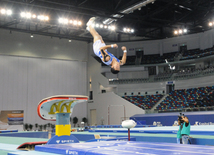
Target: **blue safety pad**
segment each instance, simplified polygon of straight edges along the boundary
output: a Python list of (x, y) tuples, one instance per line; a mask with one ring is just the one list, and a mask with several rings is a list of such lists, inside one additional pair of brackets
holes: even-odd
[(12, 144), (8, 144), (0, 143), (0, 150), (9, 151), (11, 151), (16, 150), (19, 145)]
[(214, 149), (213, 147), (209, 146), (192, 145), (164, 143), (157, 143), (139, 142), (135, 142), (129, 141), (131, 142), (111, 141), (103, 141), (101, 142), (80, 143), (66, 144), (50, 145), (36, 146), (35, 149), (37, 151), (53, 153), (62, 154), (68, 154), (89, 155), (137, 155), (141, 154), (148, 155), (173, 155), (177, 154), (184, 155), (213, 155)]
[(48, 138), (48, 132), (19, 132), (13, 131), (15, 132), (9, 133), (0, 134), (0, 136), (15, 137), (21, 137), (36, 138)]
[(76, 137), (72, 135), (68, 136), (67, 135), (63, 136), (58, 136), (56, 135), (52, 137), (47, 143), (48, 144), (57, 144), (72, 143), (79, 143), (79, 141)]
[[(128, 137), (117, 137), (113, 138), (109, 137), (105, 139), (104, 140), (101, 136), (101, 139), (92, 139), (88, 141), (85, 142), (93, 142), (106, 141), (128, 141)], [(130, 141), (136, 141), (136, 138), (134, 137), (130, 137)]]
[(18, 132), (18, 130), (16, 129), (14, 130), (0, 130), (0, 134), (1, 133), (14, 132)]
[(7, 151), (9, 152), (8, 155), (58, 155), (56, 154), (43, 152), (31, 151), (23, 151), (17, 150), (17, 149), (19, 145), (12, 144), (8, 144), (0, 143), (0, 151)]
[(10, 121), (23, 121), (23, 117), (21, 118), (7, 118), (9, 122)]

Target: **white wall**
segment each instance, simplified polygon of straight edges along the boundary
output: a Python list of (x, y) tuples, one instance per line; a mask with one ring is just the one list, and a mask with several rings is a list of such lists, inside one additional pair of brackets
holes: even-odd
[(0, 42), (0, 54), (13, 55), (20, 56), (35, 57), (48, 58), (57, 59), (74, 60), (83, 61), (87, 61), (87, 53), (88, 45), (86, 42), (76, 41), (72, 40), (72, 42), (68, 42), (68, 40), (66, 39), (53, 38), (45, 36), (35, 35), (32, 39), (28, 33), (14, 32), (13, 30), (11, 34), (9, 30), (1, 30), (0, 28), (0, 35), (1, 33)]
[(212, 47), (214, 45), (213, 42), (213, 33), (214, 35), (213, 30), (209, 30), (211, 31), (207, 31), (203, 33), (200, 33), (199, 36), (200, 49), (205, 49), (209, 47)]
[[(86, 62), (80, 62), (60, 60), (47, 59), (35, 58), (19, 57), (11, 56), (4, 56), (0, 55), (0, 104), (0, 110), (24, 110), (24, 123), (32, 123), (39, 122), (48, 123), (39, 119), (37, 112), (37, 106), (40, 100), (47, 97), (55, 95), (87, 95), (86, 90), (87, 86), (86, 85)], [(81, 105), (83, 106), (76, 105), (72, 117), (76, 116), (82, 118), (87, 116), (86, 103)]]
[[(135, 114), (144, 114), (145, 112), (144, 110), (132, 104), (119, 96), (118, 96), (111, 92), (100, 94), (95, 94), (95, 91), (94, 93), (94, 97), (95, 97), (93, 102), (88, 104), (88, 108), (91, 109), (96, 109), (97, 111), (97, 125), (101, 125), (101, 121), (102, 117), (104, 120), (104, 124), (116, 125), (121, 124), (120, 120), (123, 120), (120, 118), (124, 117), (124, 106), (125, 108), (125, 117), (130, 117), (134, 115)], [(110, 116), (108, 118), (108, 114), (109, 112)]]
[[(24, 110), (24, 122), (34, 124), (36, 123), (41, 124), (49, 123), (47, 121), (43, 121), (37, 114), (37, 106), (40, 100), (47, 97), (55, 95), (87, 95), (87, 72), (88, 44), (85, 42), (77, 41), (73, 41), (70, 43), (66, 40), (35, 35), (32, 39), (29, 34), (15, 32), (9, 33), (9, 31), (4, 30), (0, 30), (1, 35), (0, 40), (0, 93), (0, 110)], [(79, 117), (79, 124), (82, 118), (87, 116), (87, 102), (76, 105), (71, 117)]]

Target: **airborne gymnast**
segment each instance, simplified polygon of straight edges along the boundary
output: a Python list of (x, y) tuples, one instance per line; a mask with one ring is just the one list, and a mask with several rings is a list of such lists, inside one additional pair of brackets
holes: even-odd
[(116, 44), (106, 45), (102, 38), (93, 27), (92, 24), (94, 23), (95, 19), (95, 17), (91, 17), (93, 18), (90, 18), (86, 25), (87, 25), (87, 29), (91, 34), (93, 37), (93, 49), (95, 54), (101, 59), (103, 63), (111, 67), (111, 71), (113, 74), (117, 74), (120, 70), (120, 66), (126, 64), (127, 50), (125, 46), (123, 46), (121, 48), (123, 51), (123, 55), (121, 60), (120, 60), (117, 58), (111, 53), (106, 50), (109, 48), (118, 48), (118, 45)]

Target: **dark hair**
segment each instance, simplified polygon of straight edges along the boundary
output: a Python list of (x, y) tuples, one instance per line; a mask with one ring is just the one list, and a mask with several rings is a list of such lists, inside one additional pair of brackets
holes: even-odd
[(111, 72), (114, 74), (118, 74), (119, 72), (120, 71), (113, 69), (115, 68), (111, 68)]

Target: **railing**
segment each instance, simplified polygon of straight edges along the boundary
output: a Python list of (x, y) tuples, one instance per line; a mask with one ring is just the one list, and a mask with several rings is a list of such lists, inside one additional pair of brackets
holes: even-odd
[(156, 110), (156, 108), (154, 111), (148, 110), (146, 110), (146, 113), (159, 113), (174, 112), (186, 112), (201, 111), (213, 111), (214, 110), (214, 106), (210, 106), (208, 107), (199, 107), (189, 108), (185, 108), (171, 109)]
[(152, 78), (146, 78), (130, 79), (121, 79), (110, 81), (109, 80), (109, 84), (124, 84), (141, 83), (148, 83), (155, 82), (168, 81), (181, 80), (197, 78), (207, 76), (214, 75), (214, 68), (210, 69), (203, 70), (199, 72), (192, 74), (194, 73), (189, 73), (188, 75), (188, 73), (181, 75), (175, 75), (174, 78), (171, 74), (171, 77), (162, 77), (156, 78), (158, 77)]
[(116, 80), (118, 79), (110, 81), (109, 80), (109, 84), (124, 84), (139, 83), (145, 83), (149, 82), (149, 78), (141, 78), (137, 79), (120, 79)]

